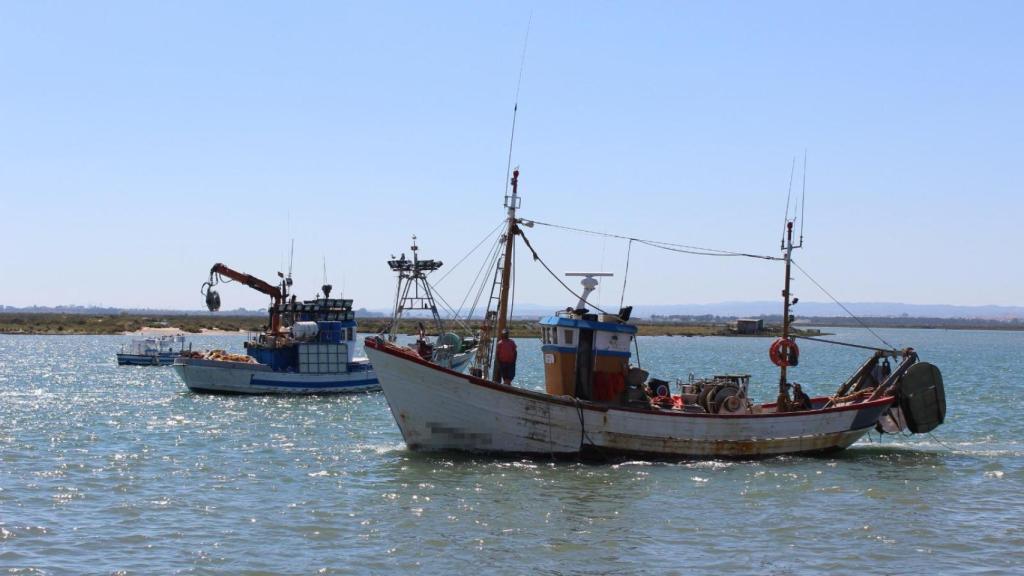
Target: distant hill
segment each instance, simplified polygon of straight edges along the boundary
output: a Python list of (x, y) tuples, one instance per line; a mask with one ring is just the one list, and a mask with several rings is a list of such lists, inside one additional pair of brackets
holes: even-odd
[[(887, 303), (843, 303), (851, 312), (861, 317), (888, 317), (955, 318), (1009, 320), (1016, 318), (1024, 319), (1024, 306), (962, 306), (958, 305)], [(758, 302), (727, 302), (711, 304), (679, 305), (639, 305), (634, 307), (634, 315), (641, 317), (680, 315), (753, 316), (770, 315), (777, 315), (781, 313), (781, 302), (762, 301)], [(844, 316), (845, 312), (834, 303), (800, 301), (794, 308), (794, 313), (799, 316), (808, 317), (821, 317)]]

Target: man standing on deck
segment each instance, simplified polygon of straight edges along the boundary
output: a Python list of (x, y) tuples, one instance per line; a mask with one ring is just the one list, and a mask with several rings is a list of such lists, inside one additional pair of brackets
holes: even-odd
[(510, 385), (515, 376), (515, 371), (517, 356), (517, 348), (515, 343), (509, 336), (509, 329), (504, 329), (501, 334), (497, 347), (496, 354), (499, 367), (499, 373), (503, 384)]

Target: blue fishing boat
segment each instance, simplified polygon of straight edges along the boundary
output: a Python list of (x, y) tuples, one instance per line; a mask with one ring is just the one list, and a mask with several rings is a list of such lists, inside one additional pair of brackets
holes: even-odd
[(272, 303), (269, 309), (270, 329), (244, 342), (245, 354), (234, 354), (219, 350), (185, 353), (174, 361), (174, 370), (192, 391), (262, 394), (272, 393), (307, 394), (366, 392), (380, 390), (376, 374), (367, 358), (356, 356), (356, 324), (351, 299), (330, 299), (331, 285), (323, 285), (324, 297), (298, 302), (294, 296), (289, 299), (290, 276), (276, 286), (249, 275), (237, 272), (220, 263), (211, 268), (210, 280), (203, 287), (208, 307), (212, 312), (220, 308), (220, 296), (212, 287), (222, 281), (235, 280), (271, 296)]

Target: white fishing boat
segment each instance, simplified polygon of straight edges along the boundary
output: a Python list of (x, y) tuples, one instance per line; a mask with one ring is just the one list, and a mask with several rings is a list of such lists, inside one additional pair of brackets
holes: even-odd
[(596, 274), (583, 274), (584, 290), (573, 307), (542, 320), (545, 392), (500, 384), (492, 362), (490, 334), (499, 333), (507, 326), (512, 245), (519, 235), (537, 260), (541, 260), (520, 228), (534, 223), (518, 218), (518, 170), (512, 175), (512, 195), (506, 196), (507, 222), (500, 273), (498, 308), (483, 325), (480, 348), (468, 375), (431, 363), (406, 348), (376, 337), (364, 342), (396, 422), (408, 447), (413, 450), (562, 455), (668, 457), (752, 457), (846, 449), (870, 430), (927, 432), (944, 421), (945, 403), (941, 374), (935, 366), (920, 361), (914, 349), (879, 348), (832, 396), (809, 399), (787, 377), (787, 368), (799, 362), (799, 351), (790, 333), (790, 268), (793, 245), (793, 221), (788, 219), (782, 259), (785, 263), (783, 334), (770, 348), (770, 358), (780, 369), (778, 398), (773, 402), (757, 403), (748, 397), (749, 375), (726, 375), (676, 382), (680, 392), (672, 394), (670, 381), (650, 378), (647, 372), (629, 364), (637, 329), (628, 323), (631, 308), (625, 307), (615, 314), (589, 312), (596, 308), (586, 299), (597, 284)]
[(176, 358), (173, 365), (175, 371), (190, 390), (202, 392), (311, 394), (367, 392), (380, 390), (374, 369), (366, 357), (357, 357), (356, 324), (351, 299), (330, 299), (331, 285), (323, 285), (324, 296), (298, 303), (295, 298), (288, 299), (289, 276), (276, 286), (249, 275), (237, 272), (220, 263), (211, 268), (210, 279), (203, 287), (209, 309), (214, 311), (220, 308), (220, 296), (212, 287), (224, 278), (237, 281), (272, 297), (269, 330), (243, 343), (247, 354), (232, 354), (222, 350), (190, 351)]
[(127, 345), (123, 345), (120, 351), (116, 355), (118, 365), (149, 366), (162, 366), (171, 365), (176, 357), (184, 351), (185, 343), (185, 336), (181, 334), (165, 335), (140, 338), (133, 338)]
[[(392, 317), (387, 332), (388, 342), (398, 342), (401, 321), (405, 313), (429, 311), (436, 336), (432, 342), (428, 337), (425, 326), (420, 321), (416, 341), (409, 346), (422, 358), (444, 367), (459, 371), (465, 368), (476, 353), (478, 340), (474, 335), (462, 335), (447, 329), (440, 315), (434, 295), (434, 288), (428, 280), (427, 275), (443, 267), (443, 261), (430, 259), (420, 259), (415, 234), (412, 238), (412, 258), (408, 259), (403, 252), (399, 258), (393, 256), (388, 262), (389, 267), (397, 274), (397, 287)], [(452, 322), (461, 324), (456, 315)]]

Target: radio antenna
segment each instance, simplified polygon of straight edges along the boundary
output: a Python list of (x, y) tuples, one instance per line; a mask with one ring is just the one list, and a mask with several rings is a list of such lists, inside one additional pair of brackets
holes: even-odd
[(514, 142), (518, 105), (520, 91), (524, 67), (530, 29), (532, 22), (532, 12), (531, 10), (524, 39), (519, 73), (514, 101), (513, 119), (509, 146), (505, 184), (505, 195), (508, 196), (508, 188), (510, 180), (512, 155)]
[(290, 279), (292, 276), (293, 265), (294, 255), (294, 238), (292, 238), (291, 241), (288, 272), (288, 278)]
[(791, 166), (791, 171), (787, 193), (787, 198), (782, 239), (780, 244), (783, 249), (785, 248), (786, 234), (787, 226), (789, 222), (789, 212), (790, 206), (792, 185), (795, 169), (795, 157), (794, 155)]
[(800, 234), (799, 243), (801, 247), (803, 243), (804, 219), (805, 202), (806, 190), (806, 179), (807, 157), (807, 150), (805, 147), (802, 180), (802, 190), (800, 208)]

